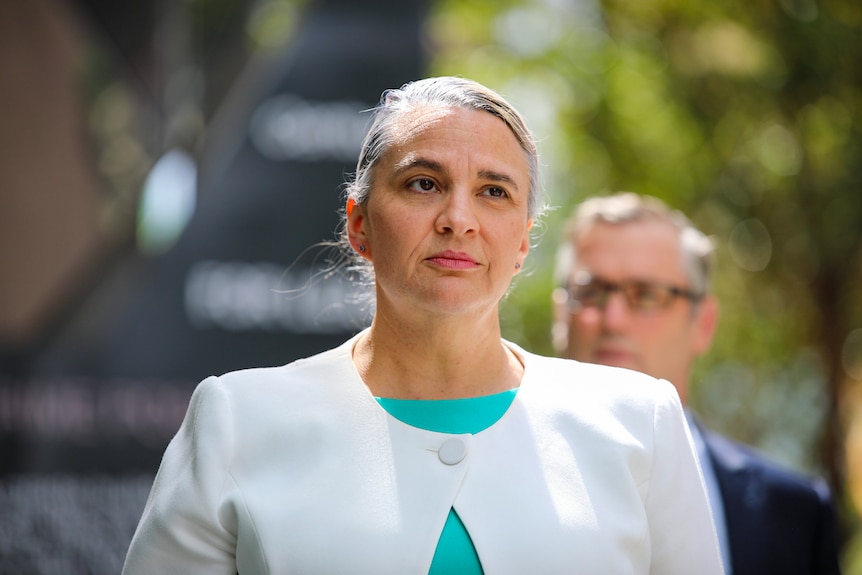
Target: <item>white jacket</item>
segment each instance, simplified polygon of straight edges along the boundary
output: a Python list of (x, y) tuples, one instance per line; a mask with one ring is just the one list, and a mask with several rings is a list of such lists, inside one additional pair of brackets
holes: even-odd
[(507, 343), (523, 360), (526, 371), (513, 404), (497, 423), (476, 435), (452, 435), (416, 429), (395, 419), (380, 407), (360, 378), (350, 357), (356, 337), (335, 349), (282, 367), (246, 370), (204, 380), (194, 393), (184, 422), (167, 449), (125, 563), (124, 574), (427, 574), (450, 507), (454, 507), (470, 534), (486, 575), (532, 573), (718, 575), (722, 570), (707, 499), (678, 396), (671, 384), (630, 371), (538, 356)]

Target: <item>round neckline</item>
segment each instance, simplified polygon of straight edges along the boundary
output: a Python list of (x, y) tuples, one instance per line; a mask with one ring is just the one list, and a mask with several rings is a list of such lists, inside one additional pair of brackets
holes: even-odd
[(476, 396), (459, 398), (425, 399), (418, 399), (396, 398), (377, 396), (372, 396), (377, 400), (383, 400), (391, 402), (415, 402), (440, 403), (451, 402), (450, 406), (456, 402), (479, 402), (486, 400), (493, 399), (500, 396), (517, 393), (521, 386), (494, 393)]
[(522, 370), (521, 378), (517, 386), (497, 392), (475, 396), (437, 399), (405, 398), (400, 398), (380, 396), (374, 394), (364, 380), (361, 375), (354, 359), (354, 351), (360, 340), (365, 337), (370, 328), (364, 329), (345, 342), (342, 346), (346, 348), (347, 355), (352, 367), (353, 372), (367, 392), (373, 399), (382, 398), (389, 400), (418, 401), (455, 401), (463, 399), (474, 399), (508, 393), (514, 390), (519, 390), (522, 388), (527, 376), (527, 369), (526, 352), (519, 346), (501, 337), (500, 342), (504, 347), (520, 365)]
[[(342, 347), (346, 362), (350, 365), (350, 372), (356, 384), (361, 387), (365, 401), (369, 402), (371, 408), (381, 414), (394, 425), (425, 433), (440, 433), (446, 435), (467, 435), (465, 434), (447, 434), (443, 432), (436, 432), (416, 427), (404, 422), (390, 414), (378, 401), (362, 378), (353, 359), (353, 350), (357, 342), (369, 328), (366, 328), (345, 342)], [(530, 367), (529, 354), (518, 345), (501, 338), (501, 342), (517, 357), (524, 369), (520, 383), (517, 387), (497, 393), (506, 393), (516, 390), (517, 395), (506, 410), (494, 424), (473, 435), (481, 435), (494, 428), (506, 419), (512, 408), (517, 402), (518, 397), (524, 398), (524, 393), (528, 392)], [(461, 399), (474, 399), (472, 398), (455, 398), (448, 400), (415, 400), (419, 401), (449, 401)], [(489, 397), (487, 395), (475, 397)]]
[(425, 430), (453, 434), (476, 434), (496, 424), (510, 408), (516, 397), (519, 388), (488, 395), (469, 398), (430, 400), (375, 398), (380, 406), (391, 416), (406, 424)]

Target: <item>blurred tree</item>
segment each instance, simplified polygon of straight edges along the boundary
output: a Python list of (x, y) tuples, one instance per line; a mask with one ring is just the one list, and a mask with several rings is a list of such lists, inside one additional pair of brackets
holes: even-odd
[(546, 218), (546, 240), (534, 250), (531, 276), (521, 278), (503, 313), (507, 335), (533, 349), (549, 353), (549, 299), (553, 251), (561, 223), (575, 203), (590, 195), (625, 189), (657, 196), (684, 211), (718, 241), (719, 263), (715, 289), (722, 302), (722, 321), (713, 350), (698, 366), (693, 402), (715, 428), (762, 448), (791, 466), (826, 475), (845, 507), (846, 527), (859, 531), (859, 521), (846, 496), (844, 436), (853, 412), (848, 402), (861, 364), (852, 335), (862, 322), (862, 71), (855, 61), (862, 52), (862, 5), (853, 0), (700, 3), (689, 1), (556, 0), (507, 2), (440, 0), (430, 31), (438, 53), (433, 73), (467, 75), (501, 90), (523, 111), (541, 140), (547, 192), (555, 209)]

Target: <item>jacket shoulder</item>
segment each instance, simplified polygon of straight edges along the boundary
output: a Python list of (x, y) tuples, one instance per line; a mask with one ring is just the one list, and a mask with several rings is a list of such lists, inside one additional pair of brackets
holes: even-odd
[(824, 504), (831, 502), (831, 492), (827, 483), (821, 477), (809, 476), (780, 464), (752, 447), (710, 430), (705, 430), (704, 437), (712, 462), (718, 472), (754, 478), (773, 489), (788, 494), (815, 499)]
[(658, 398), (666, 399), (671, 397), (678, 403), (678, 395), (675, 389), (669, 382), (629, 369), (582, 362), (576, 360), (559, 358), (530, 354), (526, 355), (531, 379), (541, 379), (542, 385), (553, 386), (556, 392), (562, 394), (574, 393), (580, 397), (598, 395), (611, 399), (616, 398), (629, 402), (654, 401)]
[(231, 400), (240, 402), (257, 401), (257, 397), (285, 398), (290, 397), (296, 399), (303, 396), (313, 397), (320, 393), (325, 393), (333, 388), (351, 386), (358, 376), (350, 358), (350, 348), (344, 344), (326, 351), (279, 366), (255, 367), (231, 371), (218, 376), (209, 377), (200, 383), (196, 392), (205, 393), (211, 388), (217, 388), (226, 393)]

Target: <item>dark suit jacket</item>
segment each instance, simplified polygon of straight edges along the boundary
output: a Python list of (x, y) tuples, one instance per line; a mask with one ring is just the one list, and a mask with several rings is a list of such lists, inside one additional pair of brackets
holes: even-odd
[(698, 426), (703, 435), (723, 500), (733, 575), (836, 575), (840, 573), (838, 560), (836, 515), (829, 488), (822, 479), (810, 479), (772, 463), (746, 446)]

